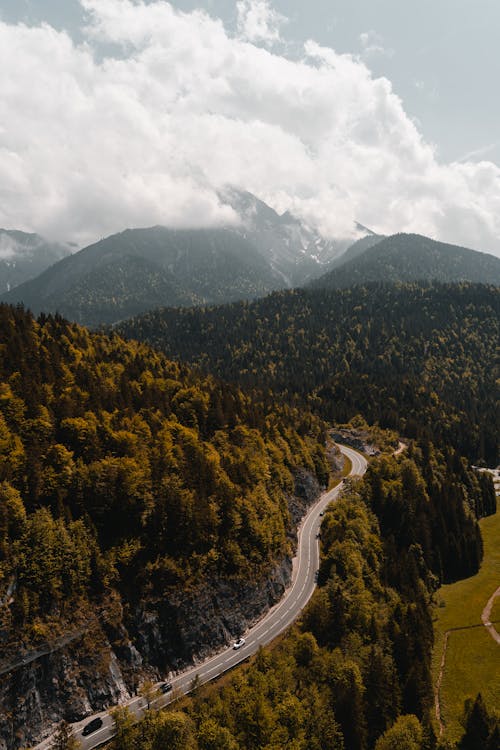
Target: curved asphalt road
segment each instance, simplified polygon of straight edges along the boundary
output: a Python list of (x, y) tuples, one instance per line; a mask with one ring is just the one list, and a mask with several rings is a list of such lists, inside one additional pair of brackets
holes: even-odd
[[(311, 597), (316, 586), (316, 572), (319, 566), (320, 552), (317, 536), (321, 522), (320, 515), (332, 501), (337, 498), (343, 486), (342, 482), (334, 488), (322, 494), (319, 500), (304, 517), (298, 530), (297, 555), (293, 561), (292, 584), (283, 597), (261, 620), (244, 634), (246, 643), (240, 650), (234, 650), (230, 647), (172, 678), (173, 691), (165, 695), (161, 695), (152, 702), (155, 708), (162, 708), (177, 696), (189, 692), (195, 679), (201, 684), (214, 679), (255, 653), (259, 647), (268, 644), (295, 621)], [(74, 735), (80, 743), (83, 750), (90, 750), (111, 739), (114, 733), (114, 722), (106, 711), (94, 715), (72, 725)], [(352, 468), (349, 476), (363, 476), (367, 467), (367, 460), (353, 449), (339, 445), (341, 452), (351, 460)], [(146, 708), (146, 700), (141, 697), (135, 697), (125, 704), (138, 719), (142, 717)], [(99, 717), (103, 720), (103, 726), (87, 737), (81, 736), (82, 729), (93, 719)], [(47, 750), (54, 738), (50, 737), (36, 746), (34, 750)]]

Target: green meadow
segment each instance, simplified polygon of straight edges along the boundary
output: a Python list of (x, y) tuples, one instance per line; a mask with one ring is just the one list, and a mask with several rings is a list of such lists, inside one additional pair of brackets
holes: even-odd
[[(445, 735), (455, 741), (461, 736), (462, 730), (460, 722), (465, 700), (481, 692), (489, 710), (493, 711), (500, 706), (500, 645), (493, 640), (481, 623), (481, 614), (490, 597), (500, 584), (500, 511), (494, 515), (480, 521), (484, 544), (484, 558), (480, 571), (476, 575), (453, 584), (443, 586), (437, 593), (437, 606), (435, 610), (435, 641), (433, 657), (433, 668), (434, 686), (437, 683), (443, 648), (445, 633), (450, 631), (440, 695), (441, 713), (445, 728)], [(497, 597), (492, 614), (492, 621), (500, 620), (500, 602)], [(469, 628), (455, 631), (454, 628)]]

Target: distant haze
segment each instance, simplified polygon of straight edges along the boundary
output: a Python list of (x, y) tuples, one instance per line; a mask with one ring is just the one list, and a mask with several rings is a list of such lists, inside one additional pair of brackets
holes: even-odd
[[(321, 1), (308, 17), (299, 2), (270, 4), (267, 0), (241, 0), (236, 3), (183, 3), (184, 12), (167, 2), (133, 2), (129, 0), (82, 0), (65, 4), (50, 2), (3, 2), (0, 18), (0, 95), (3, 111), (0, 133), (0, 226), (38, 232), (48, 237), (78, 242), (80, 246), (129, 226), (169, 225), (175, 227), (215, 226), (239, 221), (233, 209), (218, 198), (226, 183), (253, 192), (279, 211), (290, 210), (327, 237), (356, 237), (356, 220), (378, 233), (416, 232), (500, 255), (500, 168), (491, 160), (497, 152), (495, 142), (456, 140), (454, 152), (433, 146), (428, 137), (433, 128), (415, 121), (417, 99), (413, 98), (410, 115), (386, 75), (397, 75), (403, 45), (388, 21), (391, 3), (381, 2), (381, 28), (375, 28), (376, 14), (360, 0), (354, 3), (366, 25), (355, 38), (345, 2), (331, 4), (331, 47), (316, 18), (327, 6)], [(414, 86), (416, 92), (430, 92), (428, 56), (433, 54), (438, 18), (427, 1), (419, 6), (420, 22), (403, 30), (407, 48), (414, 32)], [(463, 61), (478, 45), (475, 33), (489, 40), (487, 14), (471, 32), (470, 48), (449, 38), (471, 8), (462, 0), (454, 5), (443, 44)], [(297, 41), (300, 17), (313, 36), (320, 41)], [(466, 101), (455, 119), (471, 118)], [(476, 95), (486, 102), (488, 93), (478, 81)], [(443, 59), (435, 73), (449, 72), (449, 64)], [(468, 85), (465, 68), (457, 67), (457, 72)], [(484, 0), (485, 11), (494, 13), (493, 5)], [(429, 36), (417, 40), (428, 24)], [(437, 82), (432, 96), (440, 98)], [(409, 81), (400, 79), (399, 92)]]
[(0, 260), (8, 260), (16, 256), (20, 251), (22, 252), (24, 248), (20, 248), (18, 243), (7, 235), (0, 234)]

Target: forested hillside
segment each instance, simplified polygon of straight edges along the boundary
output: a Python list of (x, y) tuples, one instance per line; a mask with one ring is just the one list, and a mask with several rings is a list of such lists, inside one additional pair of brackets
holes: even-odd
[(436, 241), (422, 235), (410, 234), (397, 234), (374, 242), (372, 237), (366, 238), (357, 243), (335, 262), (333, 269), (310, 284), (317, 288), (344, 288), (357, 284), (365, 284), (373, 282), (402, 282), (425, 281), (456, 282), (466, 281), (500, 285), (500, 258), (487, 253), (483, 253), (466, 248)]
[(296, 402), (306, 404), (323, 417), (345, 422), (361, 411), (369, 422), (397, 429), (401, 434), (453, 446), (476, 462), (482, 458), (491, 465), (498, 464), (499, 414), (498, 398), (500, 322), (500, 288), (469, 284), (397, 285), (375, 284), (338, 291), (313, 290), (276, 293), (252, 303), (239, 303), (222, 307), (185, 310), (162, 309), (125, 323), (118, 329), (127, 336), (148, 341), (164, 350), (168, 356), (188, 361), (228, 380), (249, 387), (271, 389)]
[[(327, 512), (322, 525), (322, 559), (318, 589), (294, 633), (271, 651), (260, 651), (252, 663), (218, 688), (204, 689), (172, 711), (157, 714), (151, 711), (142, 724), (134, 728), (126, 711), (116, 711), (117, 738), (113, 742), (113, 750), (174, 748), (178, 750), (283, 750), (433, 750), (437, 744), (431, 722), (432, 696), (430, 658), (432, 643), (432, 597), (441, 580), (474, 573), (481, 558), (481, 537), (471, 507), (491, 504), (491, 483), (480, 479), (451, 451), (442, 452), (428, 445), (422, 449), (414, 445), (401, 458), (382, 458), (371, 465), (364, 481), (353, 485)], [(498, 732), (492, 707), (482, 710), (489, 723), (481, 750), (494, 750)], [(465, 723), (474, 742), (477, 720), (469, 715)], [(459, 747), (468, 750), (474, 745), (464, 744)]]
[(33, 279), (2, 295), (3, 300), (12, 304), (22, 303), (36, 313), (58, 313), (81, 324), (93, 326), (119, 321), (157, 305), (189, 305), (206, 302), (217, 303), (260, 296), (285, 285), (281, 277), (273, 271), (268, 260), (261, 255), (251, 242), (229, 230), (222, 229), (176, 230), (163, 227), (153, 227), (144, 229), (130, 229), (97, 242), (62, 260)]
[[(222, 385), (210, 376), (199, 376), (141, 344), (125, 342), (117, 336), (94, 335), (61, 319), (43, 316), (37, 323), (25, 310), (0, 307), (0, 669), (69, 632), (89, 632), (72, 669), (78, 680), (69, 699), (66, 694), (68, 675), (50, 680), (46, 695), (40, 694), (45, 672), (35, 672), (25, 686), (15, 672), (0, 688), (0, 737), (9, 737), (14, 746), (29, 739), (33, 721), (43, 725), (43, 700), (50, 700), (51, 716), (60, 711), (74, 719), (113, 700), (101, 687), (88, 687), (91, 680), (110, 671), (109, 639), (119, 657), (128, 661), (130, 688), (139, 677), (133, 673), (149, 663), (164, 669), (191, 659), (196, 650), (209, 649), (246, 625), (241, 613), (253, 608), (251, 587), (255, 585), (264, 606), (266, 580), (292, 551), (292, 514), (297, 512), (297, 502), (310, 503), (328, 476), (322, 423), (308, 413), (255, 401), (235, 386)], [(206, 621), (179, 623), (175, 608), (199, 606), (195, 595), (207, 597), (222, 579), (227, 610), (224, 627)], [(12, 710), (20, 699), (34, 701), (39, 708), (28, 716)], [(281, 594), (286, 579), (269, 594), (270, 602)], [(78, 673), (78, 659), (85, 661), (87, 678)], [(237, 592), (249, 598), (249, 602), (237, 603)], [(209, 642), (199, 641), (202, 628)]]
[[(272, 315), (248, 304), (197, 312), (197, 336), (217, 346), (215, 315), (226, 313), (225, 334), (253, 330), (262, 358), (260, 375), (256, 364), (244, 374), (247, 384), (285, 389), (285, 354), (296, 360), (308, 350), (304, 374), (291, 368), (293, 386), (282, 400), (266, 390), (250, 394), (175, 362), (144, 345), (113, 334), (94, 334), (59, 317), (42, 316), (37, 320), (21, 308), (0, 307), (0, 668), (19, 662), (0, 688), (0, 736), (10, 748), (32, 743), (54, 716), (74, 721), (135, 691), (142, 673), (167, 673), (245, 629), (250, 619), (279, 598), (288, 580), (294, 521), (328, 479), (324, 423), (306, 407), (307, 400), (327, 415), (321, 389), (297, 388), (303, 377), (313, 373), (313, 358), (325, 374), (341, 341), (351, 362), (369, 363), (374, 347), (408, 341), (400, 359), (417, 367), (419, 346), (426, 344), (427, 317), (411, 318), (411, 293), (457, 359), (462, 377), (466, 366), (484, 378), (488, 338), (495, 330), (495, 291), (480, 287), (444, 288), (439, 307), (432, 288), (378, 289), (386, 322), (381, 343), (367, 321), (376, 290), (351, 290), (354, 299), (301, 292), (270, 297), (262, 303), (281, 306)], [(189, 703), (180, 712), (150, 717), (136, 730), (123, 710), (118, 712), (117, 750), (170, 747), (180, 750), (252, 750), (305, 749), (384, 750), (385, 736), (415, 734), (416, 750), (432, 749), (430, 661), (432, 596), (439, 584), (476, 573), (483, 554), (477, 518), (495, 511), (495, 498), (489, 476), (473, 472), (455, 447), (429, 440), (429, 425), (419, 446), (412, 444), (401, 458), (381, 458), (324, 518), (319, 588), (294, 637), (272, 654), (265, 654), (208, 701)], [(306, 327), (319, 300), (324, 332), (334, 317), (332, 302), (343, 303), (359, 336), (330, 340), (315, 330), (326, 358), (321, 361), (318, 340), (306, 350)], [(388, 322), (398, 291), (406, 301), (405, 330), (414, 332), (414, 340), (392, 332)], [(436, 405), (448, 419), (450, 384), (433, 381)], [(453, 325), (470, 330), (452, 349), (452, 333), (442, 324), (454, 299)], [(177, 336), (194, 335), (194, 319), (178, 316)], [(32, 652), (56, 646), (54, 654), (24, 667)], [(387, 365), (370, 372), (377, 385), (387, 375)], [(285, 318), (283, 300), (295, 303)]]

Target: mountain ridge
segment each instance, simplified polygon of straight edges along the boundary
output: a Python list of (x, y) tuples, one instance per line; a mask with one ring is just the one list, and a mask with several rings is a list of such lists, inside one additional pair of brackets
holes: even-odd
[(400, 233), (386, 237), (382, 237), (374, 243), (370, 243), (371, 238), (365, 238), (354, 244), (336, 263), (334, 268), (318, 279), (311, 281), (310, 286), (314, 288), (344, 288), (357, 284), (364, 284), (374, 282), (401, 282), (436, 281), (446, 283), (452, 283), (464, 281), (500, 285), (500, 259), (488, 253), (434, 240), (423, 235)]
[[(69, 318), (91, 326), (115, 322), (130, 315), (131, 308), (137, 313), (151, 308), (151, 289), (155, 304), (188, 305), (256, 297), (264, 295), (280, 284), (265, 262), (249, 242), (223, 229), (197, 230), (178, 230), (158, 226), (144, 229), (129, 229), (93, 244), (64, 259), (32, 280), (3, 295), (4, 302), (21, 302), (35, 312), (58, 312)], [(92, 279), (103, 293), (97, 299)], [(125, 288), (116, 283), (115, 278), (128, 282)], [(133, 301), (127, 307), (127, 299)], [(164, 293), (158, 297), (160, 288)]]

